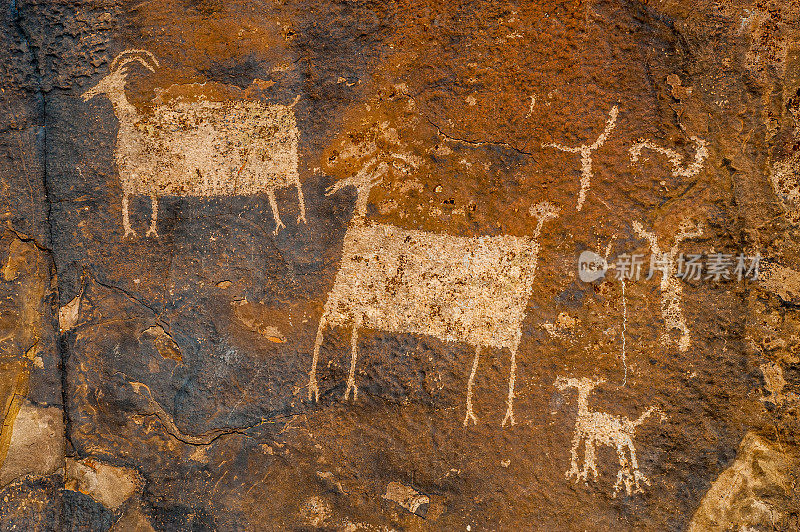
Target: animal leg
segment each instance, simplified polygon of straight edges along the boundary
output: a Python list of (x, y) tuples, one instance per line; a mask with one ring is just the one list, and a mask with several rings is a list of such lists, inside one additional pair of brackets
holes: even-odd
[(583, 149), (581, 152), (581, 162), (582, 168), (580, 182), (581, 187), (580, 188), (577, 201), (577, 211), (581, 211), (581, 210), (586, 198), (586, 194), (591, 185), (591, 178), (593, 177), (592, 170), (592, 163), (591, 152), (587, 149)]
[(151, 223), (149, 228), (146, 234), (146, 236), (158, 237), (157, 228), (158, 206), (158, 198), (154, 193), (151, 197)]
[(320, 348), (323, 341), (323, 335), (326, 324), (326, 316), (324, 313), (320, 320), (314, 346), (312, 365), (309, 375), (308, 394), (308, 398), (309, 402), (313, 398), (317, 403), (319, 399), (319, 391), (317, 383), (316, 374)]
[(507, 403), (507, 410), (504, 418), (502, 424), (504, 427), (509, 421), (512, 427), (515, 423), (513, 411), (514, 387), (515, 383), (516, 361), (516, 347), (511, 349), (511, 365), (509, 379)]
[(571, 466), (570, 470), (566, 474), (566, 478), (568, 479), (575, 475), (577, 481), (579, 477), (579, 473), (577, 461), (578, 459), (577, 452), (580, 445), (581, 437), (580, 431), (576, 430), (573, 436), (572, 442), (571, 457)]
[(623, 484), (625, 485), (626, 493), (630, 496), (632, 485), (632, 477), (630, 470), (630, 465), (625, 454), (625, 450), (621, 442), (616, 445), (620, 467), (614, 487), (614, 498), (622, 488)]
[(688, 328), (685, 324), (681, 323), (680, 326), (681, 335), (678, 341), (678, 347), (681, 352), (686, 352), (691, 344), (690, 334)]
[(136, 232), (131, 228), (129, 217), (129, 195), (124, 192), (122, 200), (122, 213), (123, 219), (124, 237), (130, 236), (136, 236)]
[(348, 400), (351, 389), (353, 392), (353, 402), (357, 399), (358, 390), (356, 386), (354, 377), (357, 358), (357, 339), (358, 341), (357, 331), (361, 321), (356, 320), (354, 323), (351, 338), (351, 364), (347, 383), (347, 387), (344, 396), (344, 400)]
[(276, 225), (276, 227), (272, 234), (277, 235), (280, 229), (286, 227), (283, 223), (280, 218), (278, 208), (273, 189), (268, 189), (267, 193), (270, 205)]
[(299, 179), (296, 183), (300, 213), (297, 220), (297, 223), (307, 224), (304, 197), (302, 190), (301, 184), (300, 184)]
[(650, 482), (647, 477), (640, 473), (638, 463), (634, 446), (632, 440), (628, 439), (627, 444), (628, 449), (630, 453), (632, 470), (636, 493), (642, 492), (642, 490), (639, 483), (642, 482), (649, 486)]
[(638, 463), (635, 450), (632, 439), (625, 437), (625, 444), (628, 448), (631, 458), (631, 464), (633, 469), (636, 470), (638, 469)]
[(598, 474), (596, 467), (596, 461), (594, 441), (592, 438), (587, 436), (585, 440), (585, 449), (584, 464), (582, 472), (578, 477), (583, 479), (585, 483), (588, 483), (588, 474), (590, 468), (596, 481)]
[(477, 424), (477, 418), (473, 412), (472, 397), (472, 390), (474, 379), (478, 366), (481, 347), (477, 345), (475, 355), (467, 387), (466, 408), (466, 415), (463, 423), (464, 427), (468, 426), (469, 421), (472, 420), (473, 424)]

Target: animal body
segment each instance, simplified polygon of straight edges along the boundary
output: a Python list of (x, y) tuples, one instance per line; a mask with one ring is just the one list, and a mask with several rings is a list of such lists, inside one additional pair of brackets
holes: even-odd
[(362, 182), (338, 183), (330, 189), (329, 194), (349, 184), (356, 186), (361, 200), (356, 203), (359, 208), (345, 235), (341, 264), (320, 319), (309, 378), (309, 399), (318, 400), (319, 391), (315, 374), (325, 328), (352, 326), (351, 363), (345, 398), (358, 396), (354, 373), (357, 359), (358, 329), (365, 327), (389, 332), (428, 335), (447, 341), (466, 343), (475, 347), (476, 351), (467, 391), (467, 412), (463, 424), (477, 420), (472, 408), (472, 387), (481, 349), (491, 347), (508, 349), (511, 354), (507, 409), (503, 424), (514, 423), (513, 407), (516, 355), (521, 337), (521, 326), (532, 289), (539, 253), (538, 237), (545, 221), (558, 215), (556, 209), (545, 201), (530, 210), (537, 219), (537, 225), (532, 238), (506, 236), (462, 237), (407, 229), (384, 224), (371, 224), (363, 221), (366, 201), (363, 197), (374, 183), (373, 177), (361, 176)]
[[(650, 484), (649, 480), (640, 472), (634, 444), (636, 428), (658, 409), (652, 406), (634, 421), (624, 416), (616, 416), (603, 412), (590, 411), (588, 405), (588, 396), (595, 387), (605, 382), (605, 379), (573, 378), (558, 377), (555, 384), (562, 391), (574, 387), (578, 393), (578, 410), (572, 442), (570, 470), (566, 474), (567, 478), (575, 477), (576, 481), (580, 480), (587, 481), (590, 469), (596, 481), (598, 475), (596, 464), (596, 445), (601, 444), (616, 449), (620, 467), (614, 489), (615, 496), (624, 486), (628, 495), (634, 492), (641, 492), (640, 483)], [(578, 470), (578, 450), (582, 442), (585, 447), (583, 470)]]
[(152, 201), (151, 221), (147, 236), (157, 236), (158, 198), (166, 196), (189, 197), (204, 197), (267, 194), (275, 222), (275, 234), (285, 225), (280, 218), (274, 194), (275, 189), (293, 186), (297, 189), (300, 211), (298, 222), (306, 223), (304, 199), (298, 171), (298, 150), (299, 134), (293, 109), (297, 101), (290, 105), (269, 105), (252, 100), (218, 102), (205, 100), (181, 101), (155, 107), (151, 113), (140, 115), (124, 92), (130, 65), (138, 64), (153, 72), (160, 64), (147, 50), (128, 50), (118, 55), (111, 64), (109, 74), (83, 94), (84, 101), (103, 94), (111, 101), (119, 126), (115, 151), (115, 161), (122, 189), (122, 211), (125, 236), (135, 235), (129, 220), (129, 196), (134, 195), (148, 195)]

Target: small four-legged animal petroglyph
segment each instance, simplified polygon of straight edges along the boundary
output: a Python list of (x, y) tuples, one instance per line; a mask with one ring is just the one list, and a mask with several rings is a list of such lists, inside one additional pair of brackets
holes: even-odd
[[(605, 379), (575, 378), (558, 377), (554, 383), (562, 392), (570, 388), (576, 388), (578, 395), (578, 409), (571, 451), (571, 467), (565, 475), (568, 479), (574, 476), (577, 481), (582, 480), (588, 483), (588, 474), (590, 469), (596, 481), (598, 476), (595, 449), (597, 443), (616, 448), (620, 467), (614, 489), (615, 496), (624, 486), (627, 494), (642, 492), (640, 483), (650, 484), (649, 480), (639, 471), (639, 466), (633, 441), (637, 427), (641, 424), (652, 414), (659, 411), (656, 407), (650, 407), (638, 418), (633, 421), (623, 416), (616, 416), (603, 412), (590, 411), (588, 405), (588, 396), (595, 387), (605, 382)], [(585, 446), (584, 463), (581, 471), (578, 467), (578, 450), (582, 441)]]

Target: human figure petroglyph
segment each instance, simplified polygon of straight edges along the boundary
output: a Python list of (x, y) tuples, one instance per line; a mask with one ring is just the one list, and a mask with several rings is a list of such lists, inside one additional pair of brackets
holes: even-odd
[[(614, 496), (624, 487), (628, 495), (642, 491), (640, 483), (650, 485), (650, 481), (640, 472), (634, 442), (636, 428), (654, 413), (660, 410), (655, 407), (650, 407), (634, 421), (624, 416), (616, 416), (603, 412), (591, 412), (588, 407), (588, 396), (595, 387), (604, 383), (606, 379), (574, 378), (557, 377), (554, 385), (560, 390), (565, 391), (570, 388), (576, 388), (578, 395), (578, 408), (571, 450), (571, 466), (566, 475), (567, 480), (574, 476), (576, 480), (588, 483), (588, 474), (590, 469), (596, 481), (598, 475), (596, 464), (596, 444), (602, 444), (616, 449), (620, 467), (614, 487)], [(578, 450), (582, 441), (585, 447), (583, 467), (580, 471), (578, 465)], [(662, 414), (662, 422), (666, 417)]]
[(577, 205), (577, 211), (581, 210), (586, 198), (586, 194), (591, 185), (591, 180), (593, 176), (592, 165), (592, 153), (603, 145), (616, 125), (619, 110), (617, 105), (611, 108), (604, 130), (593, 144), (589, 145), (583, 145), (576, 147), (569, 147), (556, 143), (545, 143), (542, 147), (550, 147), (567, 152), (580, 154), (581, 160), (581, 176), (580, 181), (581, 187), (578, 194)]
[(255, 101), (216, 102), (202, 99), (157, 106), (151, 114), (141, 116), (126, 96), (125, 90), (129, 67), (135, 62), (153, 73), (160, 64), (149, 51), (131, 49), (120, 53), (112, 62), (108, 74), (82, 95), (85, 102), (98, 95), (105, 95), (111, 102), (119, 124), (115, 153), (116, 165), (123, 192), (122, 211), (125, 236), (135, 235), (129, 220), (129, 196), (139, 194), (151, 197), (151, 222), (146, 236), (157, 236), (158, 198), (163, 196), (202, 197), (266, 194), (274, 217), (276, 233), (285, 226), (280, 218), (274, 192), (278, 188), (293, 186), (297, 189), (300, 212), (297, 223), (306, 223), (304, 199), (298, 171), (298, 150), (299, 134), (293, 109), (299, 97), (290, 105), (268, 105)]
[(649, 242), (651, 252), (656, 259), (661, 273), (660, 288), (662, 296), (661, 310), (666, 330), (662, 337), (665, 343), (674, 343), (669, 333), (673, 330), (678, 330), (680, 334), (677, 345), (681, 352), (686, 352), (691, 344), (690, 332), (682, 310), (682, 285), (677, 276), (678, 270), (678, 247), (683, 241), (701, 236), (703, 232), (700, 226), (685, 222), (680, 225), (679, 231), (675, 236), (672, 248), (668, 251), (662, 252), (655, 233), (645, 231), (640, 222), (634, 221), (632, 225), (635, 232)]
[(332, 186), (327, 193), (332, 194), (346, 186), (354, 186), (358, 193), (356, 211), (345, 236), (341, 264), (320, 319), (309, 377), (308, 399), (318, 400), (319, 394), (316, 372), (324, 331), (329, 326), (351, 326), (351, 363), (344, 399), (357, 398), (355, 379), (358, 329), (364, 327), (391, 332), (429, 335), (447, 341), (464, 342), (477, 348), (467, 386), (465, 425), (477, 421), (473, 408), (472, 388), (482, 348), (508, 348), (511, 354), (506, 415), (502, 424), (514, 423), (513, 405), (516, 368), (516, 355), (521, 338), (521, 326), (532, 289), (539, 253), (539, 238), (544, 222), (557, 216), (557, 209), (545, 201), (531, 208), (531, 213), (538, 221), (532, 237), (495, 236), (463, 237), (406, 229), (390, 225), (365, 223), (364, 218), (369, 192), (386, 169), (377, 163), (371, 171), (363, 171)]
[(673, 177), (691, 178), (698, 174), (702, 169), (709, 153), (705, 141), (693, 135), (690, 139), (695, 143), (696, 147), (694, 159), (691, 163), (684, 165), (684, 157), (676, 151), (672, 149), (662, 147), (649, 140), (641, 139), (629, 149), (630, 158), (633, 163), (638, 162), (643, 149), (648, 149), (664, 155), (670, 162), (672, 166), (672, 173)]

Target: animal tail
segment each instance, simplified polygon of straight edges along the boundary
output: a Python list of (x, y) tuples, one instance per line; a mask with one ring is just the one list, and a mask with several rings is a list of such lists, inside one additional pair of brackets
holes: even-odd
[(636, 420), (632, 422), (635, 428), (641, 424), (651, 415), (655, 412), (660, 410), (656, 407), (650, 407), (640, 416)]

